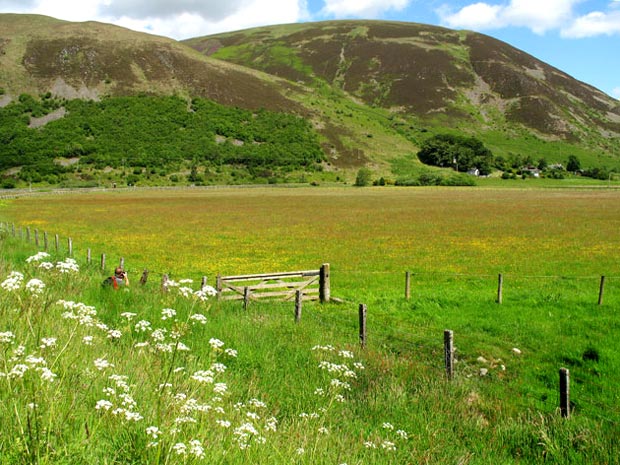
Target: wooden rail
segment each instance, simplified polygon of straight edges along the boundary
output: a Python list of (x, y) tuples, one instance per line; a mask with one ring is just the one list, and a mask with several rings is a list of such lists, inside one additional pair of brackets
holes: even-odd
[(249, 300), (272, 299), (288, 301), (295, 299), (298, 291), (302, 294), (302, 300), (319, 300), (323, 302), (329, 301), (329, 264), (323, 264), (319, 270), (313, 270), (227, 276), (217, 275), (216, 288), (219, 300)]

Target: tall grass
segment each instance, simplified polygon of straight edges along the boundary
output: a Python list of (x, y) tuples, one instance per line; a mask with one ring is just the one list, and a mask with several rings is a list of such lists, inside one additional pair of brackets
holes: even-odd
[[(409, 302), (390, 287), (391, 274), (371, 275), (363, 298), (369, 302), (369, 336), (366, 350), (358, 348), (355, 292), (345, 304), (305, 304), (301, 324), (294, 324), (292, 303), (253, 303), (245, 313), (240, 305), (201, 299), (181, 287), (197, 289), (196, 283), (182, 283), (163, 294), (156, 281), (118, 291), (100, 286), (104, 273), (78, 260), (79, 271), (62, 272), (63, 254), (27, 261), (37, 250), (3, 233), (1, 241), (0, 360), (0, 449), (4, 463), (222, 463), (326, 464), (425, 463), (618, 463), (618, 383), (620, 363), (615, 349), (617, 294), (610, 292), (605, 305), (597, 307), (588, 282), (569, 281), (570, 286), (521, 287), (518, 294), (508, 292), (501, 307), (493, 301), (493, 282), (486, 278), (455, 280), (414, 278), (414, 296)], [(568, 365), (573, 377), (574, 416), (569, 420), (560, 419), (557, 409), (557, 368)], [(442, 331), (446, 326), (454, 330), (457, 349), (456, 379), (449, 383), (443, 374)], [(5, 284), (15, 270), (24, 275), (19, 285)], [(39, 294), (30, 280), (39, 279), (46, 285)], [(40, 268), (41, 261), (50, 261), (53, 269)]]

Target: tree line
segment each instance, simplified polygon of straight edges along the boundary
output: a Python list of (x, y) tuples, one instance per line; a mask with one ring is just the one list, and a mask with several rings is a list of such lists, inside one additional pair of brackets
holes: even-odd
[[(49, 93), (38, 98), (25, 94), (0, 110), (0, 171), (20, 167), (14, 176), (35, 182), (46, 178), (49, 182), (72, 168), (58, 164), (57, 159), (79, 158), (80, 165), (87, 165), (97, 170), (127, 168), (167, 169), (186, 162), (194, 166), (242, 165), (250, 170), (263, 168), (313, 171), (319, 169), (324, 157), (317, 135), (309, 122), (298, 116), (264, 110), (251, 111), (222, 105), (203, 98), (186, 99), (175, 96), (151, 96), (147, 95), (105, 98), (99, 101), (57, 99)], [(32, 119), (47, 115), (62, 107), (66, 110), (65, 115), (38, 128), (30, 126)]]

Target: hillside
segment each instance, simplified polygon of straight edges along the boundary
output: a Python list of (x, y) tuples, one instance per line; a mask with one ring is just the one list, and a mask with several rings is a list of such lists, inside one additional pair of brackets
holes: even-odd
[[(0, 18), (0, 100), (3, 178), (12, 178), (22, 170), (40, 172), (43, 157), (48, 165), (58, 157), (72, 159), (68, 163), (85, 162), (93, 169), (84, 175), (73, 170), (77, 180), (106, 179), (125, 182), (118, 160), (125, 160), (136, 176), (143, 177), (139, 167), (176, 165), (148, 183), (170, 182), (171, 175), (185, 179), (193, 167), (207, 176), (218, 156), (213, 153), (214, 143), (246, 144), (243, 156), (225, 154), (224, 173), (213, 177), (210, 182), (231, 183), (237, 171), (236, 182), (252, 181), (258, 175), (242, 160), (263, 144), (263, 135), (235, 127), (234, 121), (248, 121), (248, 114), (232, 116), (225, 131), (189, 122), (195, 98), (253, 113), (260, 109), (304, 118), (314, 136), (298, 136), (311, 144), (294, 150), (314, 154), (301, 164), (304, 172), (285, 174), (280, 167), (299, 164), (295, 161), (272, 166), (260, 153), (249, 165), (262, 167), (260, 178), (291, 182), (298, 180), (352, 181), (359, 167), (370, 167), (374, 178), (398, 179), (418, 176), (427, 168), (415, 157), (422, 144), (433, 135), (447, 133), (478, 137), (502, 165), (517, 167), (529, 160), (563, 164), (570, 155), (579, 157), (584, 167), (600, 167), (604, 173), (620, 170), (620, 108), (618, 101), (519, 50), (484, 35), (410, 23), (374, 21), (340, 21), (274, 26), (192, 39), (182, 42), (95, 22), (73, 23), (42, 16), (2, 14)], [(81, 99), (112, 108), (131, 106), (127, 119), (141, 124), (118, 125), (127, 131), (118, 137), (113, 122), (105, 134), (86, 129), (99, 125), (89, 111), (69, 111), (81, 106)], [(142, 143), (134, 147), (130, 140), (142, 140), (147, 134), (175, 135), (157, 146)], [(135, 99), (149, 97), (149, 112), (141, 112), (144, 102)], [(270, 115), (271, 131), (283, 133)], [(193, 124), (197, 132), (177, 135)], [(31, 152), (30, 141), (38, 141), (38, 153)], [(106, 141), (115, 141), (115, 150), (107, 151)], [(170, 105), (170, 95), (185, 102)], [(315, 157), (317, 143), (324, 155)], [(18, 185), (34, 176), (17, 178)], [(279, 161), (286, 148), (277, 148)], [(118, 162), (103, 166), (112, 157)], [(318, 168), (312, 161), (324, 159)], [(116, 169), (111, 175), (100, 171)]]
[(379, 107), (431, 121), (439, 119), (450, 120), (491, 129), (513, 124), (524, 126), (548, 137), (578, 140), (595, 128), (603, 138), (620, 135), (620, 103), (591, 86), (575, 80), (568, 75), (505, 43), (481, 34), (418, 24), (377, 21), (334, 21), (262, 28), (189, 40), (185, 42), (204, 54), (265, 71), (292, 81), (313, 85), (320, 81), (339, 88), (368, 105)]

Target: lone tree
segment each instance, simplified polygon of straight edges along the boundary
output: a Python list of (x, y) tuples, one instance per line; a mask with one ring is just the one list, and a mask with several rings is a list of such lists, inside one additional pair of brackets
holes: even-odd
[(568, 157), (567, 166), (567, 171), (571, 172), (575, 172), (581, 169), (581, 167), (580, 160), (575, 155), (571, 155)]
[(370, 185), (372, 173), (371, 172), (368, 168), (363, 167), (361, 168), (360, 168), (357, 174), (355, 182), (355, 186), (363, 187), (366, 186)]

